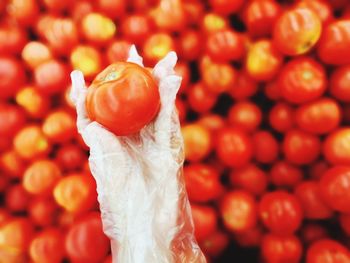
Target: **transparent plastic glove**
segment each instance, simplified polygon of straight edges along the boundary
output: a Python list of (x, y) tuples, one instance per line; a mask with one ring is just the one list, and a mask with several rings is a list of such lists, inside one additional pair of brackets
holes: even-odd
[[(175, 107), (175, 98), (182, 79), (174, 74), (174, 69), (177, 59), (175, 52), (171, 52), (153, 68), (153, 75), (158, 84), (161, 101), (161, 108), (155, 120), (141, 130), (138, 134), (130, 136), (117, 136), (107, 130), (100, 124), (89, 120), (86, 113), (85, 102), (87, 91), (82, 73), (78, 71), (71, 72), (72, 84), (71, 97), (76, 106), (77, 114), (77, 127), (85, 142), (90, 148), (89, 162), (91, 171), (96, 181), (104, 232), (111, 240), (113, 262), (124, 263), (138, 262), (142, 263), (169, 262), (207, 262), (194, 238), (191, 212), (182, 175), (182, 167), (184, 159), (183, 144), (178, 117)], [(144, 66), (134, 46), (130, 49), (128, 61)]]

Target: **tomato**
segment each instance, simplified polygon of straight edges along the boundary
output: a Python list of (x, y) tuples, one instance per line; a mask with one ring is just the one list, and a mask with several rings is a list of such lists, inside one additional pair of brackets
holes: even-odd
[(348, 205), (350, 198), (350, 190), (349, 192), (350, 185), (349, 180), (350, 182), (350, 167), (346, 166), (334, 166), (326, 171), (320, 180), (319, 185), (321, 194), (324, 200), (328, 206), (337, 211), (343, 212), (347, 213), (350, 212), (350, 208)]
[(199, 119), (198, 123), (209, 130), (213, 133), (214, 133), (225, 127), (225, 121), (220, 115), (216, 114), (207, 114), (205, 115)]
[(7, 174), (9, 176), (16, 178), (20, 178), (23, 176), (23, 172), (25, 168), (25, 163), (23, 159), (12, 149), (5, 152), (5, 150), (0, 156), (0, 166), (1, 170)]
[(107, 59), (110, 64), (117, 63), (115, 62), (122, 61), (126, 61), (128, 57), (129, 52), (131, 45), (131, 43), (125, 40), (113, 40), (115, 41), (111, 42), (107, 49)]
[(19, 27), (17, 27), (9, 25), (2, 25), (4, 26), (0, 26), (0, 53), (7, 54), (16, 54), (20, 53), (22, 49), (28, 40), (27, 35), (25, 31)]
[(223, 223), (228, 230), (235, 232), (245, 231), (252, 228), (256, 226), (257, 222), (257, 205), (253, 195), (246, 191), (242, 190), (236, 190), (228, 193), (224, 196), (221, 202), (220, 207), (221, 215), (223, 219)]
[(300, 165), (307, 164), (311, 163), (317, 159), (321, 151), (321, 144), (320, 140), (317, 136), (304, 132), (305, 131), (294, 129), (296, 130), (291, 130), (286, 133), (283, 141), (282, 148), (284, 154), (287, 160), (294, 164)]
[(196, 239), (199, 243), (209, 237), (217, 231), (217, 213), (214, 208), (211, 207), (207, 205), (206, 206), (202, 205), (191, 204), (192, 214), (193, 221), (195, 230), (195, 235)]
[(230, 181), (234, 188), (242, 189), (254, 195), (259, 195), (263, 194), (266, 190), (268, 181), (266, 173), (260, 168), (253, 164), (246, 165), (247, 166), (233, 170), (229, 176)]
[(350, 90), (349, 86), (350, 82), (350, 66), (342, 66), (337, 68), (332, 72), (330, 80), (330, 92), (332, 96), (338, 100), (345, 102), (350, 102)]
[(196, 162), (194, 161), (199, 161), (207, 157), (210, 152), (212, 148), (212, 140), (210, 132), (206, 128), (199, 124), (188, 124), (182, 127), (182, 134), (184, 142), (184, 147), (186, 160)]
[(288, 61), (282, 68), (278, 79), (278, 83), (283, 97), (289, 102), (298, 104), (308, 102), (313, 100), (319, 97), (323, 94), (326, 89), (327, 81), (325, 72), (323, 66), (314, 60), (308, 57), (299, 57)]
[(139, 131), (155, 117), (158, 112), (160, 105), (160, 100), (158, 88), (151, 74), (145, 69), (133, 63), (123, 62), (119, 62), (109, 66), (98, 75), (92, 83), (88, 90), (86, 101), (87, 114), (91, 120), (96, 121), (103, 125), (117, 135), (127, 135), (135, 133)]
[(98, 73), (101, 71), (101, 57), (99, 51), (95, 48), (91, 46), (85, 45), (77, 45), (72, 51), (70, 55), (70, 61), (73, 69), (81, 70), (86, 79), (87, 78), (89, 79), (93, 77)]
[(294, 125), (294, 110), (290, 105), (283, 102), (277, 102), (272, 108), (269, 113), (269, 122), (272, 128), (279, 132), (286, 132), (291, 129)]
[(319, 18), (323, 24), (324, 25), (328, 24), (330, 22), (334, 19), (331, 6), (330, 7), (329, 1), (319, 0), (303, 0), (297, 3), (297, 7), (306, 8), (307, 8), (314, 12)]
[(311, 9), (307, 8), (302, 8), (298, 7), (285, 12), (279, 17), (274, 26), (273, 33), (273, 41), (278, 50), (287, 55), (293, 56), (303, 54), (307, 52), (314, 47), (321, 35), (322, 24), (320, 19)]
[(0, 117), (1, 121), (0, 130), (0, 136), (3, 136), (9, 138), (13, 137), (16, 132), (24, 126), (26, 120), (24, 112), (17, 106), (9, 104), (4, 103), (0, 103)]
[(169, 34), (165, 33), (152, 33), (154, 34), (148, 36), (146, 40), (143, 40), (143, 56), (147, 63), (151, 65), (155, 65), (158, 61), (165, 57), (169, 52), (174, 50), (175, 48), (175, 44), (172, 37)]
[(300, 262), (302, 255), (303, 250), (302, 245), (300, 241), (296, 236), (292, 235), (280, 236), (273, 234), (266, 234), (262, 240), (261, 249), (262, 257), (264, 258), (266, 263), (296, 263)]
[(304, 181), (298, 185), (295, 189), (295, 194), (299, 200), (303, 208), (304, 212), (304, 217), (310, 219), (325, 219), (330, 218), (333, 214), (332, 209), (325, 204), (322, 200), (321, 194), (317, 182), (313, 181)]
[(30, 196), (27, 191), (23, 188), (21, 184), (14, 184), (6, 191), (5, 202), (8, 209), (13, 212), (19, 212), (24, 211), (27, 209), (28, 203), (30, 199)]
[(252, 44), (249, 48), (246, 58), (245, 64), (245, 68), (247, 72), (254, 80), (261, 81), (265, 81), (272, 80), (276, 76), (278, 72), (281, 67), (283, 61), (283, 57), (281, 53), (276, 49), (271, 41), (267, 39), (262, 39)]
[(281, 234), (286, 235), (294, 233), (301, 225), (303, 217), (303, 211), (300, 203), (298, 199), (293, 195), (285, 191), (278, 190), (278, 191), (269, 192), (262, 196), (259, 205), (259, 214), (262, 221), (265, 226), (271, 231), (276, 234)]
[(282, 97), (281, 92), (278, 85), (277, 80), (272, 80), (272, 81), (267, 82), (264, 88), (264, 93), (267, 98), (274, 101), (280, 100)]
[(48, 262), (53, 263), (60, 263), (64, 256), (64, 246), (63, 242), (64, 240), (64, 236), (58, 228), (51, 228), (53, 229), (48, 229), (41, 232), (32, 240), (29, 249), (29, 254), (31, 259), (35, 262), (40, 263), (44, 263)]
[(210, 166), (198, 163), (199, 164), (190, 164), (184, 168), (184, 175), (188, 196), (191, 201), (200, 202), (207, 202), (216, 199), (222, 195), (224, 188), (221, 183), (219, 173), (215, 169)]
[(350, 51), (348, 47), (350, 44), (350, 30), (349, 32), (350, 24), (350, 20), (338, 20), (325, 27), (322, 33), (321, 39), (319, 41), (317, 51), (318, 55), (322, 62), (327, 64), (338, 65), (350, 64)]
[(301, 230), (301, 237), (302, 241), (306, 243), (306, 244), (310, 244), (318, 240), (326, 238), (330, 235), (329, 234), (326, 228), (318, 224), (314, 223), (311, 223), (304, 225), (302, 229)]
[(72, 5), (69, 11), (70, 11), (70, 15), (74, 21), (79, 23), (85, 16), (93, 11), (93, 5), (92, 1), (88, 0), (81, 0), (79, 1), (74, 1), (74, 3), (72, 3)]
[(52, 53), (49, 47), (43, 43), (41, 42), (35, 41), (31, 41), (26, 44), (23, 49), (21, 54), (22, 58), (25, 62), (30, 68), (34, 69), (41, 64), (48, 61), (52, 59)]
[(4, 56), (0, 56), (0, 99), (6, 99), (14, 95), (20, 88), (26, 80), (25, 72), (21, 63), (17, 59), (10, 57)]
[(34, 198), (30, 201), (28, 209), (29, 215), (30, 218), (33, 223), (38, 226), (45, 227), (52, 225), (56, 223), (58, 212), (59, 212), (58, 207), (55, 202), (51, 198), (43, 197), (39, 196), (41, 197)]
[(202, 38), (200, 32), (193, 30), (187, 30), (183, 32), (182, 33), (178, 41), (178, 45), (177, 49), (179, 54), (179, 57), (185, 60), (189, 60), (191, 61), (197, 59), (198, 59), (202, 52)]
[(214, 11), (220, 14), (226, 15), (237, 12), (243, 5), (244, 4), (244, 0), (209, 0), (209, 3), (211, 7), (212, 7)]
[(285, 161), (278, 161), (273, 164), (269, 173), (271, 182), (274, 185), (278, 187), (294, 188), (295, 186), (301, 182), (303, 178), (303, 174), (302, 170), (298, 167)]
[(109, 250), (110, 244), (109, 239), (105, 236), (103, 232), (101, 219), (99, 213), (95, 212), (90, 212), (83, 217), (78, 220), (70, 227), (66, 236), (65, 242), (65, 246), (68, 256), (73, 262), (77, 262), (96, 263), (101, 262), (106, 257)]
[(55, 187), (53, 191), (53, 195), (57, 204), (59, 205), (69, 212), (78, 214), (85, 212), (91, 209), (95, 205), (96, 201), (96, 185), (94, 180), (91, 175), (87, 174), (76, 173), (67, 175), (59, 180)]
[(350, 236), (350, 215), (348, 214), (340, 214), (339, 217), (339, 222), (342, 229), (344, 231), (346, 235)]
[(306, 255), (306, 263), (312, 263), (325, 262), (329, 261), (330, 262), (345, 263), (350, 261), (350, 253), (348, 249), (344, 246), (339, 243), (338, 242), (331, 239), (322, 239), (314, 242), (308, 249)]
[(321, 160), (316, 162), (312, 164), (311, 164), (308, 170), (308, 174), (309, 174), (311, 178), (318, 180), (322, 177), (325, 171), (329, 168), (329, 164), (325, 161)]
[(201, 113), (207, 112), (214, 106), (217, 101), (217, 96), (209, 91), (204, 87), (203, 83), (197, 83), (195, 84), (189, 88), (188, 93), (188, 102), (190, 107), (195, 111)]
[(257, 129), (257, 128), (260, 124), (262, 120), (262, 113), (258, 106), (257, 106), (253, 103), (249, 101), (240, 101), (242, 102), (238, 102), (231, 107), (228, 113), (228, 120), (230, 124), (234, 127), (240, 128), (242, 130), (247, 132), (251, 132)]
[(350, 160), (350, 129), (345, 127), (344, 128), (340, 128), (328, 134), (324, 142), (323, 147), (323, 154), (326, 160), (331, 163), (334, 164), (345, 164), (345, 165), (349, 164)]
[(1, 208), (0, 211), (0, 227), (2, 226), (11, 219), (10, 213), (4, 208)]
[(263, 235), (263, 231), (264, 231), (261, 226), (257, 225), (256, 227), (248, 229), (248, 230), (240, 232), (235, 232), (234, 234), (234, 238), (237, 243), (242, 247), (256, 247), (260, 246)]
[(74, 144), (65, 144), (60, 147), (56, 154), (56, 158), (55, 158), (57, 162), (63, 170), (73, 170), (77, 169), (81, 167), (83, 162), (86, 158), (86, 156), (84, 152), (80, 147)]
[(248, 30), (249, 34), (255, 37), (261, 37), (271, 35), (273, 27), (277, 19), (281, 13), (281, 8), (278, 3), (274, 0), (254, 0), (248, 2), (243, 12), (243, 18)]
[(208, 33), (215, 32), (215, 31), (223, 29), (228, 28), (229, 24), (228, 20), (224, 17), (214, 13), (208, 13), (203, 16), (203, 17), (201, 25), (204, 32), (208, 34)]
[(39, 160), (34, 162), (26, 169), (24, 173), (22, 182), (25, 189), (30, 193), (38, 195), (51, 195), (52, 190), (56, 183), (61, 177), (61, 171), (57, 165), (53, 161), (47, 160)]
[(24, 26), (32, 26), (35, 22), (37, 18), (38, 14), (39, 8), (37, 1), (33, 0), (9, 0), (8, 2), (8, 6), (7, 10), (8, 10), (10, 16), (14, 18), (18, 23)]
[(122, 21), (121, 28), (122, 33), (126, 40), (127, 40), (131, 43), (140, 44), (142, 44), (147, 37), (152, 33), (152, 28), (153, 30), (152, 24), (150, 18), (144, 15), (143, 15), (134, 14), (127, 17)]
[(236, 128), (225, 128), (217, 134), (216, 151), (217, 155), (219, 159), (226, 165), (232, 167), (241, 167), (249, 163), (252, 158), (253, 152), (253, 146), (249, 136), (242, 131)]
[(302, 105), (296, 110), (295, 114), (296, 124), (303, 130), (315, 134), (323, 134), (328, 133), (338, 127), (340, 123), (341, 119), (341, 110), (338, 104), (335, 100), (327, 98), (322, 98), (312, 102)]
[(205, 254), (210, 256), (215, 257), (221, 254), (228, 245), (229, 243), (229, 239), (228, 235), (224, 232), (220, 231), (216, 231), (216, 232), (212, 234), (203, 240), (199, 245)]
[(232, 97), (233, 98), (237, 100), (243, 100), (248, 98), (254, 95), (257, 91), (257, 84), (249, 75), (245, 70), (243, 70), (238, 73), (235, 83), (229, 91), (229, 93)]
[(65, 10), (69, 7), (70, 3), (70, 1), (68, 0), (43, 0), (43, 2), (46, 8), (50, 10), (52, 12), (61, 12)]
[(112, 39), (115, 34), (116, 30), (116, 26), (112, 19), (108, 18), (108, 17), (98, 13), (89, 13), (82, 19), (81, 24), (81, 30), (86, 40), (94, 44), (103, 45), (107, 43)]
[(100, 11), (109, 17), (113, 19), (123, 17), (126, 11), (127, 6), (125, 1), (121, 0), (99, 0), (95, 2), (97, 2), (98, 10)]
[(264, 163), (270, 163), (274, 162), (277, 158), (279, 153), (279, 145), (277, 140), (272, 134), (272, 133), (264, 130), (260, 130), (260, 131), (255, 132), (252, 137), (252, 139), (254, 147), (254, 158), (257, 162)]

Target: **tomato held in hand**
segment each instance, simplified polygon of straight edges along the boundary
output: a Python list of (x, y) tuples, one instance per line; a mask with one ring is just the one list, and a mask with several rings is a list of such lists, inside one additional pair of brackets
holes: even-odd
[(151, 74), (145, 69), (133, 63), (123, 62), (119, 62), (109, 66), (97, 76), (89, 88), (86, 101), (87, 113), (90, 119), (98, 122), (119, 136), (124, 135), (129, 135), (137, 132), (152, 120), (158, 112), (160, 105), (160, 100), (157, 86)]

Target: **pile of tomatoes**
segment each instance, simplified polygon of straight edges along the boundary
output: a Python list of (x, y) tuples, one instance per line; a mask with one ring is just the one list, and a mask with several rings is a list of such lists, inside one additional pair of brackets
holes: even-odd
[(149, 0), (1, 0), (0, 8), (0, 262), (15, 263), (56, 263), (63, 262), (88, 263), (111, 262), (109, 241), (103, 233), (96, 198), (96, 186), (87, 166), (88, 150), (77, 133), (75, 112), (68, 95), (70, 90), (69, 73), (72, 69), (80, 69), (89, 83), (108, 64), (126, 59), (131, 44), (136, 44), (147, 66), (151, 67), (171, 50), (175, 50), (180, 58), (175, 70), (183, 79), (176, 103), (182, 126), (186, 158), (184, 176), (192, 209), (196, 239), (210, 262), (224, 262), (222, 254), (231, 255), (229, 261), (279, 263), (350, 263), (350, 52), (350, 2), (346, 0)]

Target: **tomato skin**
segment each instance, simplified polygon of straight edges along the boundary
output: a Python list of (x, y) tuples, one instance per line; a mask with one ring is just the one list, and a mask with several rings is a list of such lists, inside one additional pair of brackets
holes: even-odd
[(213, 257), (220, 255), (227, 246), (229, 243), (229, 238), (228, 234), (219, 230), (209, 236), (202, 241), (199, 245), (200, 247), (206, 255)]
[(12, 97), (16, 92), (23, 85), (26, 80), (25, 72), (22, 65), (19, 61), (14, 58), (5, 56), (0, 56), (0, 99), (6, 99)]
[(338, 104), (335, 100), (327, 98), (321, 98), (321, 99), (302, 105), (296, 110), (295, 115), (296, 122), (299, 127), (303, 130), (315, 134), (324, 134), (328, 133), (336, 128), (340, 124), (341, 118), (341, 110)]
[(129, 49), (130, 51), (131, 44), (129, 41), (123, 40), (113, 40), (115, 41), (111, 42), (107, 49), (107, 57), (108, 63), (112, 64), (117, 62), (120, 61), (126, 61), (128, 57)]
[(270, 180), (272, 184), (278, 187), (285, 188), (293, 188), (300, 183), (303, 179), (303, 174), (302, 170), (298, 167), (286, 161), (278, 161), (273, 164), (269, 173), (270, 177)]
[(252, 139), (254, 147), (254, 158), (257, 162), (262, 163), (272, 163), (277, 159), (279, 152), (279, 145), (277, 139), (273, 136), (271, 132), (263, 130), (259, 130), (253, 134)]
[(278, 190), (278, 191), (269, 192), (262, 196), (259, 205), (259, 214), (262, 221), (265, 226), (272, 232), (276, 234), (288, 235), (294, 233), (300, 226), (302, 222), (303, 216), (303, 212), (300, 203), (297, 198), (293, 195), (285, 191)]
[(350, 102), (350, 66), (346, 65), (345, 66), (341, 66), (337, 68), (332, 72), (330, 80), (330, 92), (332, 96), (338, 100), (345, 102)]
[(209, 130), (210, 132), (214, 133), (220, 130), (225, 127), (226, 124), (224, 118), (221, 116), (217, 114), (206, 114), (198, 120), (198, 123)]
[(25, 168), (26, 164), (22, 158), (21, 158), (17, 152), (12, 149), (11, 150), (5, 151), (0, 155), (0, 167), (1, 171), (5, 172), (9, 177), (17, 178), (21, 178), (23, 176), (23, 172)]
[(33, 118), (41, 118), (45, 115), (46, 115), (51, 105), (50, 104), (50, 100), (36, 89), (36, 88), (31, 86), (27, 86), (18, 91), (15, 98), (17, 104), (22, 107), (29, 116)]
[(37, 18), (39, 9), (38, 4), (35, 0), (10, 0), (8, 3), (8, 8), (10, 16), (14, 18), (20, 25), (27, 26), (32, 26), (35, 22)]
[(202, 52), (202, 39), (201, 35), (198, 31), (192, 30), (187, 30), (183, 32), (182, 33), (179, 39), (177, 49), (179, 53), (179, 57), (185, 60), (193, 61), (194, 60), (199, 58)]
[(196, 240), (200, 243), (213, 234), (217, 231), (217, 212), (211, 207), (207, 205), (201, 205), (191, 204), (192, 216), (193, 221), (195, 230), (195, 234)]
[(165, 33), (154, 33), (151, 35), (149, 35), (145, 41), (143, 39), (143, 45), (142, 49), (143, 53), (143, 56), (146, 62), (152, 66), (154, 65), (171, 51), (175, 50), (175, 44), (172, 37), (169, 34)]
[(292, 235), (280, 236), (272, 234), (266, 234), (263, 238), (261, 248), (262, 252), (262, 256), (265, 260), (266, 263), (296, 263), (300, 262), (302, 255), (303, 250), (302, 245), (300, 241), (296, 236)]
[(0, 130), (0, 136), (3, 136), (9, 138), (13, 137), (16, 132), (24, 126), (26, 120), (24, 112), (17, 106), (9, 104), (4, 103), (0, 103), (0, 117), (1, 121)]
[(306, 263), (330, 262), (345, 263), (350, 261), (350, 253), (348, 249), (344, 246), (339, 243), (338, 242), (331, 239), (322, 239), (314, 242), (308, 249), (306, 255)]
[(242, 102), (238, 102), (231, 107), (228, 114), (228, 120), (230, 124), (234, 127), (240, 128), (242, 130), (246, 132), (252, 132), (257, 129), (257, 128), (260, 124), (262, 120), (262, 113), (258, 106), (257, 106), (253, 103), (249, 101), (240, 101)]
[(303, 54), (309, 51), (317, 42), (321, 35), (321, 31), (322, 27), (321, 21), (317, 15), (311, 10), (307, 8), (302, 8), (298, 7), (285, 12), (279, 17), (275, 24), (273, 32), (273, 41), (278, 50), (284, 54), (293, 56)]
[(249, 75), (245, 70), (243, 70), (238, 73), (235, 83), (229, 91), (229, 93), (232, 97), (233, 98), (237, 100), (243, 100), (248, 98), (252, 96), (256, 93), (258, 89), (257, 84)]
[(340, 128), (328, 134), (323, 144), (323, 154), (326, 160), (332, 164), (342, 164), (346, 165), (349, 164), (350, 160), (350, 129), (345, 127), (344, 128)]
[(350, 63), (350, 52), (349, 48), (350, 42), (350, 19), (345, 19), (343, 20), (338, 20), (330, 24), (324, 28), (321, 38), (319, 41), (317, 51), (318, 55), (322, 62), (333, 65), (342, 65)]
[(234, 234), (234, 238), (237, 243), (242, 247), (257, 247), (261, 245), (261, 243), (263, 236), (264, 232), (263, 228), (259, 225), (256, 226), (256, 227), (248, 229), (248, 230), (240, 232), (235, 232)]
[(304, 181), (296, 187), (294, 192), (299, 200), (304, 212), (304, 217), (310, 219), (325, 219), (330, 218), (333, 214), (332, 209), (325, 204), (322, 200), (320, 190), (316, 181)]
[(138, 15), (134, 14), (136, 15), (131, 15), (126, 18), (126, 19), (122, 21), (121, 30), (126, 40), (127, 40), (131, 43), (140, 44), (151, 34), (153, 27), (149, 17), (148, 17), (144, 15)]
[(221, 196), (224, 191), (224, 187), (222, 185), (220, 181), (220, 176), (218, 172), (212, 167), (208, 165), (198, 163), (196, 164), (191, 164), (185, 167), (184, 168), (184, 175), (186, 186), (187, 193), (190, 200), (196, 202), (207, 202), (216, 199)]
[(329, 234), (326, 228), (319, 224), (313, 223), (309, 223), (305, 225), (304, 225), (302, 229), (301, 230), (301, 237), (302, 241), (309, 245), (321, 239), (328, 238)]
[(237, 12), (243, 5), (244, 4), (244, 0), (209, 0), (209, 3), (215, 12), (221, 14), (226, 15)]
[(74, 262), (80, 263), (84, 262), (89, 263), (96, 263), (101, 262), (106, 257), (109, 250), (110, 244), (109, 239), (105, 236), (103, 232), (101, 219), (99, 213), (95, 212), (90, 212), (72, 224), (67, 233), (65, 241), (65, 247), (69, 258)]
[(82, 17), (81, 26), (81, 31), (86, 40), (97, 45), (103, 45), (111, 41), (115, 34), (116, 30), (116, 26), (112, 19), (106, 16), (96, 12), (92, 12), (87, 14), (83, 19)]
[(327, 170), (323, 175), (319, 182), (319, 186), (322, 197), (325, 203), (330, 207), (336, 211), (347, 213), (350, 213), (350, 207), (348, 206), (350, 199), (350, 189), (349, 191), (350, 185), (349, 183), (350, 179), (350, 166), (334, 166)]
[(321, 21), (323, 25), (325, 25), (329, 23), (334, 19), (331, 6), (328, 2), (330, 1), (318, 0), (303, 0), (297, 3), (297, 7), (306, 8), (310, 9), (312, 11), (318, 16)]
[(308, 57), (298, 57), (286, 63), (282, 68), (280, 74), (278, 78), (278, 84), (281, 90), (282, 96), (289, 102), (297, 104), (308, 102), (315, 99), (319, 97), (323, 94), (326, 88), (327, 83), (326, 74), (322, 65), (317, 62), (313, 59)]
[(98, 0), (97, 2), (98, 10), (100, 11), (109, 17), (113, 19), (115, 19), (119, 17), (123, 17), (126, 11), (127, 6), (125, 1), (121, 0), (116, 0), (118, 1), (112, 0)]
[(10, 25), (2, 25), (4, 26), (0, 26), (0, 53), (7, 54), (19, 54), (26, 43), (28, 41), (26, 32), (22, 29), (21, 28)]
[(103, 125), (114, 133), (119, 136), (133, 134), (139, 131), (155, 117), (158, 112), (160, 105), (160, 100), (158, 88), (151, 74), (145, 69), (133, 63), (123, 62), (119, 62), (109, 66), (98, 75), (92, 83), (88, 90), (86, 101), (86, 107), (88, 116), (91, 120), (96, 121)]
[(294, 120), (294, 114), (295, 116), (294, 109), (288, 104), (283, 102), (279, 102), (274, 105), (270, 111), (269, 116), (269, 122), (273, 129), (274, 129), (279, 132), (286, 132), (291, 129), (294, 125), (295, 121)]
[(57, 204), (50, 198), (44, 198), (40, 196), (31, 200), (31, 201), (28, 208), (29, 216), (31, 220), (35, 225), (43, 227), (47, 227), (54, 224), (57, 220), (57, 216), (59, 212)]
[(295, 129), (296, 130), (291, 130), (285, 134), (282, 146), (283, 152), (287, 160), (294, 164), (300, 165), (307, 164), (311, 163), (317, 159), (321, 151), (321, 143), (319, 137), (305, 132), (304, 131)]
[(56, 154), (56, 158), (55, 159), (60, 166), (62, 170), (68, 170), (68, 171), (77, 169), (81, 167), (83, 162), (86, 158), (85, 154), (80, 147), (74, 144), (65, 144), (60, 147)]
[(266, 190), (268, 182), (266, 173), (254, 164), (249, 164), (247, 166), (233, 170), (231, 172), (229, 176), (230, 181), (234, 188), (242, 189), (254, 195), (258, 196), (264, 193)]
[(8, 209), (13, 212), (18, 212), (25, 211), (27, 208), (28, 204), (30, 200), (30, 196), (27, 191), (23, 188), (21, 184), (14, 184), (6, 191), (5, 202)]
[(226, 165), (230, 167), (241, 167), (249, 163), (252, 157), (253, 153), (253, 146), (249, 136), (242, 131), (236, 128), (226, 128), (221, 131), (217, 134), (216, 151), (217, 155), (219, 159)]

